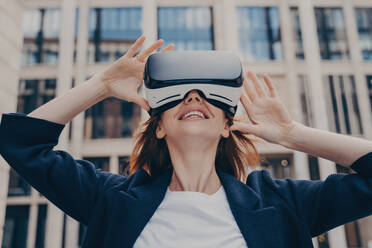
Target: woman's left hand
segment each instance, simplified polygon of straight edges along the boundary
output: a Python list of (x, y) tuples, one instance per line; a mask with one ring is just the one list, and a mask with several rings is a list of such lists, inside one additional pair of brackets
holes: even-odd
[(248, 84), (246, 76), (244, 77), (243, 90), (240, 100), (252, 124), (238, 121), (234, 121), (234, 123), (230, 128), (230, 130), (238, 130), (246, 134), (251, 134), (264, 139), (269, 142), (278, 144), (286, 138), (291, 130), (295, 127), (296, 122), (292, 120), (287, 109), (279, 97), (275, 88), (270, 78), (265, 75), (264, 80), (268, 89), (268, 94), (265, 92), (264, 87), (257, 77), (253, 72), (249, 71), (247, 75), (253, 83), (253, 87)]

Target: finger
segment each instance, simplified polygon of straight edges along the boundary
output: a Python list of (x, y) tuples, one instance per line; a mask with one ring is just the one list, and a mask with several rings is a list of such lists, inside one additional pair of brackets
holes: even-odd
[(251, 88), (248, 83), (248, 82), (247, 78), (245, 78), (243, 83), (244, 91), (247, 95), (249, 98), (251, 102), (255, 102), (254, 101), (257, 97), (256, 93)]
[(137, 52), (144, 42), (146, 38), (145, 37), (144, 35), (141, 35), (135, 42), (128, 50), (126, 54), (127, 57), (133, 57), (133, 55)]
[(165, 52), (174, 50), (175, 46), (173, 43), (168, 45), (167, 46), (159, 51), (160, 52)]
[(157, 41), (153, 44), (138, 55), (137, 54), (137, 58), (141, 61), (145, 59), (150, 55), (164, 44), (164, 42), (163, 40), (159, 40)]
[(265, 94), (264, 90), (261, 85), (258, 78), (255, 73), (251, 72), (253, 71), (248, 71), (248, 77), (250, 78), (254, 85), (258, 96), (263, 97), (261, 96), (265, 96)]
[(137, 104), (148, 112), (150, 111), (150, 106), (146, 99), (140, 95), (137, 95), (133, 100), (133, 102)]
[(251, 102), (249, 101), (247, 97), (243, 96), (241, 97), (241, 101), (246, 112), (249, 119), (253, 124), (258, 124), (250, 117), (252, 116), (251, 111), (250, 111), (252, 107), (253, 107)]
[(277, 92), (273, 83), (269, 76), (265, 74), (264, 77), (263, 77), (266, 84), (269, 90), (269, 94), (271, 97), (275, 97), (277, 96)]

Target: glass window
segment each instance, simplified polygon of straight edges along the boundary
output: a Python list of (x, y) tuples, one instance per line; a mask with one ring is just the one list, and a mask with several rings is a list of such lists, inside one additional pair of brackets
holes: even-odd
[(82, 159), (89, 161), (95, 165), (96, 169), (100, 169), (104, 171), (109, 171), (109, 158), (107, 157), (86, 157)]
[(47, 79), (43, 80), (20, 80), (19, 84), (19, 88), (17, 108), (17, 112), (27, 114), (43, 104), (49, 101), (55, 97), (56, 83), (56, 79)]
[(119, 138), (128, 137), (132, 136), (135, 130), (138, 126), (140, 121), (141, 115), (141, 108), (136, 104), (124, 101), (114, 98), (108, 98), (96, 104), (87, 110), (85, 116), (85, 139), (108, 138)]
[(164, 39), (166, 45), (174, 42), (176, 50), (210, 50), (214, 49), (213, 27), (212, 22), (212, 8), (208, 7), (160, 7), (158, 10), (158, 34), (159, 38)]
[(35, 248), (44, 248), (45, 234), (46, 221), (47, 209), (47, 205), (45, 204), (43, 204), (38, 206), (38, 207), (37, 228), (35, 244)]
[(292, 31), (293, 29), (293, 37), (295, 38), (296, 50), (296, 58), (302, 60), (304, 60), (305, 56), (304, 55), (304, 51), (302, 37), (302, 33), (301, 29), (300, 18), (299, 14), (298, 7), (291, 7), (290, 9), (291, 17), (291, 21), (293, 24)]
[(305, 75), (299, 75), (299, 83), (300, 95), (301, 105), (303, 116), (304, 125), (312, 127), (313, 125), (313, 113), (310, 100), (311, 101), (309, 85), (307, 78)]
[(61, 21), (61, 13), (60, 9), (54, 9), (27, 9), (24, 13), (23, 23), (24, 41), (22, 51), (22, 65), (46, 64), (51, 65), (56, 65), (58, 62), (59, 36)]
[(81, 223), (79, 223), (79, 230), (78, 245), (79, 248), (82, 247), (83, 243), (84, 239), (85, 241), (85, 237), (87, 230), (87, 226), (86, 226)]
[(6, 211), (5, 222), (3, 232), (2, 248), (15, 248), (13, 247), (22, 248), (26, 248), (27, 238), (28, 225), (29, 211), (29, 206), (7, 206)]
[(353, 76), (333, 75), (328, 76), (324, 77), (324, 84), (326, 96), (327, 106), (327, 110), (329, 119), (330, 131), (346, 134), (359, 135), (363, 135), (363, 130), (360, 113), (358, 99), (356, 89), (355, 81)]
[(320, 49), (321, 58), (324, 60), (342, 60), (349, 59), (349, 52), (346, 31), (342, 9), (340, 8), (315, 8), (316, 21), (317, 25), (317, 30)]
[(359, 42), (362, 54), (363, 60), (366, 61), (372, 61), (372, 8), (357, 8), (356, 11), (356, 20), (358, 28), (359, 38)]
[(20, 176), (19, 176), (17, 172), (11, 168), (9, 174), (9, 179), (8, 196), (29, 196), (31, 192), (31, 188), (29, 184)]
[(371, 111), (372, 109), (372, 75), (368, 75), (367, 78), (367, 86), (369, 91), (369, 95), (371, 107)]
[(122, 56), (142, 33), (142, 12), (141, 8), (96, 8), (90, 9), (89, 16), (89, 36), (88, 59), (88, 63), (101, 62), (111, 62)]
[(239, 40), (239, 53), (246, 61), (265, 61), (272, 60), (279, 61), (283, 59), (279, 12), (278, 7), (240, 7), (237, 9)]
[(262, 160), (261, 165), (264, 169), (268, 170), (273, 178), (280, 179), (282, 179), (287, 178), (292, 176), (291, 167), (291, 158), (288, 154), (288, 156), (284, 155), (261, 155)]
[(119, 157), (119, 174), (122, 175), (127, 175), (125, 174), (124, 174), (124, 170), (129, 164), (129, 157), (127, 156), (122, 156), (124, 157)]

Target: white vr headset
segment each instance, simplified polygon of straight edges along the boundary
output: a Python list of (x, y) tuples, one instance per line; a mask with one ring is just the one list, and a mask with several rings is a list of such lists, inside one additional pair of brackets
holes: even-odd
[(242, 75), (242, 68), (240, 60), (237, 56), (232, 53), (219, 51), (170, 51), (172, 52), (157, 53), (150, 56), (147, 61), (144, 73), (144, 88), (147, 100), (151, 106), (150, 115), (153, 116), (179, 104), (190, 91), (197, 90), (210, 103), (235, 116), (242, 89), (243, 80)]

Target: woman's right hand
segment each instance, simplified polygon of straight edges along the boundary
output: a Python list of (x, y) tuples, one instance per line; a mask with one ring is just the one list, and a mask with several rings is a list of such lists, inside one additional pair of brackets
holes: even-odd
[[(164, 44), (164, 40), (159, 40), (154, 43), (148, 48), (142, 51), (137, 56), (133, 57), (142, 45), (146, 38), (142, 34), (129, 49), (126, 54), (121, 57), (102, 72), (101, 72), (96, 75), (104, 84), (107, 90), (109, 96), (115, 97), (129, 102), (133, 102), (137, 104), (147, 111), (149, 111), (150, 107), (146, 99), (137, 92), (139, 87), (143, 84), (143, 75), (144, 69), (147, 59), (150, 55)], [(159, 51), (162, 52), (174, 50), (174, 45), (171, 44)]]

